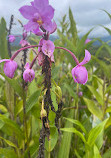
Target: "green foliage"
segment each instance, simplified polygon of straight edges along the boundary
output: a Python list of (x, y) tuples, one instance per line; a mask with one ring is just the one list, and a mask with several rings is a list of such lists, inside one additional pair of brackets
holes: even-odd
[(6, 25), (5, 19), (3, 17), (0, 21), (0, 57), (3, 58), (8, 58), (8, 54), (7, 43), (7, 39), (6, 41), (7, 36)]
[[(78, 32), (73, 14), (69, 7), (69, 21), (66, 14), (60, 22), (61, 28), (57, 31), (59, 38), (54, 42), (56, 46), (59, 46), (67, 48), (73, 52), (77, 57), (79, 61), (83, 60), (85, 49), (88, 49), (91, 53), (91, 61), (85, 65), (88, 71), (88, 81), (86, 85), (79, 85), (74, 82), (71, 73), (71, 69), (76, 65), (70, 54), (62, 50), (55, 50), (54, 54), (55, 64), (52, 64), (51, 85), (51, 97), (53, 105), (56, 111), (59, 110), (58, 104), (62, 101), (63, 105), (60, 115), (61, 117), (58, 121), (61, 134), (59, 134), (57, 129), (55, 126), (55, 117), (58, 114), (52, 111), (50, 106), (49, 111), (49, 120), (50, 136), (45, 138), (45, 151), (46, 157), (57, 158), (70, 158), (74, 157), (81, 158), (109, 158), (111, 154), (110, 143), (111, 135), (110, 137), (111, 123), (111, 72), (111, 46), (107, 42), (103, 42), (100, 38), (92, 39), (90, 43), (85, 44), (85, 41), (93, 30), (93, 28), (80, 38)], [(0, 75), (3, 77), (0, 77), (0, 148), (0, 158), (28, 158), (30, 152), (30, 158), (36, 158), (39, 150), (39, 143), (40, 131), (43, 126), (42, 119), (40, 115), (41, 110), (43, 97), (46, 91), (43, 87), (44, 76), (41, 74), (41, 70), (37, 65), (35, 79), (32, 83), (27, 83), (24, 89), (21, 77), (21, 69), (14, 79), (8, 79), (1, 70)], [(8, 58), (7, 43), (6, 36), (7, 36), (5, 20), (2, 18), (0, 22), (0, 58)], [(29, 40), (34, 44), (40, 40), (32, 36)], [(100, 43), (100, 46), (96, 47), (92, 45), (97, 39)], [(29, 60), (32, 61), (34, 56), (32, 51), (30, 51)], [(98, 25), (103, 27), (111, 35), (111, 29), (104, 26)], [(78, 96), (79, 92), (83, 92), (83, 96)], [(111, 15), (106, 11), (105, 11), (111, 20)], [(40, 96), (42, 100), (39, 100)]]

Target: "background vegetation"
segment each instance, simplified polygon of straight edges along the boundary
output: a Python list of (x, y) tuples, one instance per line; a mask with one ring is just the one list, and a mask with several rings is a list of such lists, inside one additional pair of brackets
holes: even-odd
[[(111, 158), (111, 133), (110, 135), (111, 128), (111, 49), (109, 42), (105, 42), (98, 38), (92, 39), (90, 43), (85, 44), (85, 41), (90, 33), (93, 29), (89, 30), (89, 32), (80, 38), (78, 35), (78, 31), (76, 27), (76, 23), (70, 9), (69, 10), (69, 19), (66, 21), (66, 14), (60, 23), (61, 28), (57, 30), (59, 38), (54, 41), (56, 46), (63, 46), (74, 52), (80, 62), (84, 56), (84, 50), (87, 49), (91, 52), (92, 57), (90, 62), (86, 66), (88, 71), (89, 77), (88, 81), (86, 85), (82, 85), (74, 83), (71, 73), (71, 69), (75, 66), (75, 64), (71, 56), (62, 50), (55, 50), (54, 54), (55, 60), (55, 64), (52, 65), (52, 82), (51, 95), (55, 109), (58, 110), (58, 103), (62, 98), (63, 104), (61, 113), (61, 117), (59, 120), (60, 133), (59, 134), (54, 122), (55, 118), (55, 112), (50, 111), (49, 117), (51, 134), (49, 142), (46, 137), (45, 146), (45, 151), (46, 157), (57, 158)], [(14, 79), (10, 79), (5, 76), (3, 72), (3, 64), (0, 64), (0, 138), (0, 158), (22, 158), (29, 157), (29, 152), (31, 158), (36, 158), (38, 154), (40, 131), (43, 122), (40, 119), (41, 104), (39, 99), (42, 94), (43, 82), (43, 77), (41, 74), (41, 68), (37, 64), (35, 65), (36, 77), (32, 83), (26, 85), (26, 90), (23, 86), (22, 73), (23, 62), (20, 62), (19, 69)], [(0, 59), (9, 58), (6, 36), (7, 38), (6, 23), (3, 17), (0, 22)], [(30, 51), (27, 61), (32, 61), (34, 55), (32, 51)], [(38, 39), (30, 37), (29, 41), (37, 43)], [(103, 26), (99, 26), (104, 28), (111, 36), (111, 30)], [(98, 40), (101, 45), (97, 46), (93, 45), (93, 43)], [(58, 85), (60, 89), (60, 92), (55, 91)], [(111, 15), (105, 11), (108, 15), (111, 21)], [(82, 92), (82, 97), (78, 94)]]

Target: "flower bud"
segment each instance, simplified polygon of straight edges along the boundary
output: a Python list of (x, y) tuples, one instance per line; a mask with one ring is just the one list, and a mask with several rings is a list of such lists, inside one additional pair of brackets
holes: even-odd
[(10, 78), (13, 78), (16, 70), (17, 68), (17, 63), (15, 61), (11, 60), (7, 61), (6, 61), (4, 65), (4, 68), (3, 69), (6, 76)]
[(9, 35), (9, 42), (13, 43), (15, 40), (15, 36), (13, 35)]
[(58, 85), (55, 89), (55, 91), (57, 95), (57, 102), (59, 103), (62, 98), (62, 92), (60, 87)]
[(45, 109), (42, 109), (40, 115), (41, 115), (41, 119), (47, 116), (47, 113)]
[(83, 96), (83, 92), (81, 90), (78, 94), (79, 97), (82, 97)]
[(35, 73), (33, 69), (30, 69), (29, 63), (26, 63), (25, 67), (26, 69), (23, 74), (23, 80), (24, 78), (25, 82), (29, 82), (27, 81), (31, 82), (32, 82), (32, 81), (35, 77)]

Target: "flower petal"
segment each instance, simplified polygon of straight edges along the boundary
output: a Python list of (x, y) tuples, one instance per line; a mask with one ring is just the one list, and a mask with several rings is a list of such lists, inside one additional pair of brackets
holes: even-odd
[(77, 66), (73, 68), (71, 72), (72, 74), (72, 78), (73, 76), (74, 82), (78, 83), (77, 82), (77, 81), (74, 74), (75, 74), (75, 70)]
[(77, 83), (83, 84), (83, 85), (87, 82), (88, 78), (88, 73), (85, 67), (83, 66), (77, 65), (74, 70), (73, 75), (76, 79)]
[(36, 23), (31, 20), (25, 25), (24, 26), (24, 27), (27, 32), (32, 31), (38, 28), (39, 27), (38, 23)]
[(26, 69), (28, 69), (30, 66), (31, 65), (27, 62), (24, 67)]
[(48, 18), (43, 20), (44, 22), (44, 24), (42, 25), (44, 29), (50, 32), (52, 28), (52, 23), (50, 19)]
[(89, 62), (91, 58), (91, 55), (89, 51), (87, 50), (85, 50), (85, 56), (82, 62), (79, 63), (79, 65), (83, 65)]
[(50, 58), (51, 58), (51, 57), (53, 54), (55, 47), (53, 42), (49, 40), (43, 40), (42, 52)]
[(48, 6), (49, 3), (48, 0), (34, 0), (34, 7), (35, 7), (40, 10), (44, 10), (42, 9), (46, 7), (47, 6)]
[(22, 7), (19, 9), (20, 13), (24, 16), (23, 17), (30, 20), (37, 11), (36, 8), (32, 7), (34, 6), (29, 6), (27, 5)]
[(43, 12), (41, 12), (41, 17), (47, 18), (47, 17), (51, 19), (54, 17), (54, 9), (51, 5), (47, 5), (49, 6), (45, 7)]
[(91, 40), (90, 39), (86, 39), (85, 44), (89, 43)]
[(41, 31), (40, 31), (38, 27), (37, 29), (33, 30), (32, 32), (38, 36), (41, 36), (45, 33)]
[(49, 32), (51, 34), (55, 32), (57, 28), (57, 23), (56, 25), (55, 21), (53, 21), (52, 26), (52, 27)]

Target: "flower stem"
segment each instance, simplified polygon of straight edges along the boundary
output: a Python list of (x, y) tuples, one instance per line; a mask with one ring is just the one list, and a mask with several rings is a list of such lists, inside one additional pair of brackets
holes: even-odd
[(32, 68), (38, 56), (37, 54), (36, 56), (33, 60), (30, 66), (30, 70)]
[(38, 45), (32, 45), (30, 46), (24, 47), (16, 51), (12, 57), (11, 56), (11, 60), (15, 60), (14, 59), (19, 53), (20, 52), (26, 49), (31, 48), (38, 47), (42, 47)]
[(75, 55), (69, 50), (63, 47), (54, 47), (57, 49), (62, 49), (70, 53), (77, 65), (79, 64), (79, 62)]

